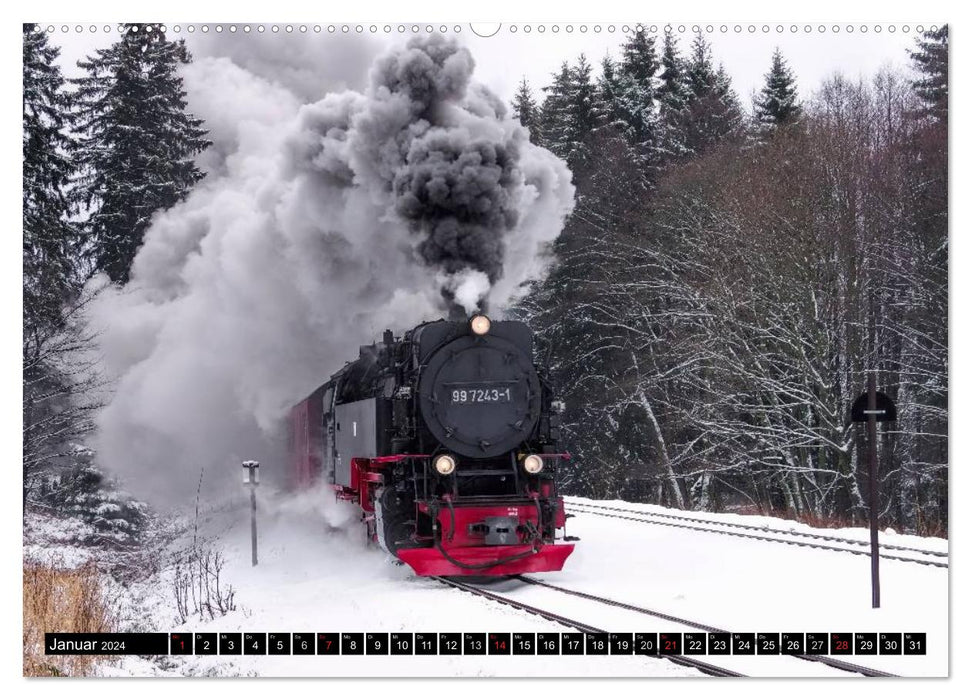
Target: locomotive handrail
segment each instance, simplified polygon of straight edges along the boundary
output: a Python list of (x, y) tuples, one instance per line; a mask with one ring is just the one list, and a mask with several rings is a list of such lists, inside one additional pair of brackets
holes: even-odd
[(489, 476), (509, 475), (512, 472), (508, 469), (465, 469), (459, 468), (456, 473), (457, 476), (462, 477)]

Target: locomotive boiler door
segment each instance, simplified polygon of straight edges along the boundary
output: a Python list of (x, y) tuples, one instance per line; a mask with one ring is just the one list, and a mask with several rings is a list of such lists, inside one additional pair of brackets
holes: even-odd
[(429, 430), (446, 448), (464, 456), (486, 458), (502, 454), (519, 445), (532, 432), (540, 415), (541, 391), (538, 377), (529, 355), (509, 341), (495, 336), (462, 336), (445, 345), (432, 355), (422, 373), (419, 385), (421, 412)]

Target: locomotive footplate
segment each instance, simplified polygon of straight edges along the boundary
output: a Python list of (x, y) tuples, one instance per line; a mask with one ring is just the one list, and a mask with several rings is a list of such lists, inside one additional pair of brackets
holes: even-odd
[[(416, 574), (423, 576), (503, 576), (537, 572), (560, 571), (565, 561), (574, 550), (574, 544), (542, 544), (536, 553), (530, 545), (447, 547), (448, 557), (436, 548), (400, 549), (397, 556), (414, 570)], [(500, 560), (507, 560), (492, 567), (488, 564)]]

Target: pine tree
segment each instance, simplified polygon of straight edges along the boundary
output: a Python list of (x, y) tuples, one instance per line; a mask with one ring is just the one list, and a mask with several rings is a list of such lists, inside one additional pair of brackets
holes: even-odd
[(755, 103), (755, 117), (758, 123), (767, 128), (777, 128), (793, 122), (800, 116), (801, 109), (797, 101), (796, 80), (785, 60), (780, 50), (776, 48), (772, 56), (770, 71), (765, 76), (765, 83)]
[(732, 89), (730, 79), (723, 67), (714, 68), (709, 44), (699, 33), (693, 42), (691, 55), (687, 65), (686, 82), (689, 92), (688, 101), (681, 120), (685, 149), (690, 153), (699, 154), (735, 132), (741, 127), (743, 116), (737, 97)]
[(541, 126), (544, 136), (544, 145), (563, 159), (573, 169), (584, 157), (586, 143), (593, 132), (603, 121), (603, 110), (592, 77), (592, 68), (583, 53), (573, 67), (564, 61), (559, 72), (553, 75), (553, 83), (543, 89), (548, 93), (541, 111)]
[(659, 65), (655, 48), (655, 38), (646, 36), (644, 30), (640, 28), (622, 48), (622, 57), (619, 67), (619, 115), (629, 126), (627, 134), (630, 142), (646, 165), (653, 157), (653, 151), (659, 144), (659, 127), (656, 100), (657, 94), (656, 75)]
[(703, 35), (698, 33), (692, 43), (692, 51), (687, 65), (686, 80), (691, 96), (697, 98), (706, 94), (714, 84), (715, 76), (710, 46)]
[(75, 466), (69, 470), (64, 470), (52, 477), (49, 492), (41, 499), (63, 516), (76, 518), (91, 525), (90, 530), (80, 530), (77, 544), (110, 547), (129, 546), (138, 542), (144, 534), (144, 529), (150, 515), (146, 504), (136, 500), (120, 488), (120, 484), (114, 479), (108, 477), (94, 462), (94, 453), (87, 448), (77, 447), (74, 451)]
[(621, 87), (617, 74), (615, 64), (608, 54), (601, 61), (601, 73), (597, 80), (597, 92), (596, 97), (598, 105), (598, 111), (605, 124), (615, 124), (620, 121), (620, 116), (618, 104)]
[(948, 26), (944, 25), (937, 30), (925, 32), (922, 39), (918, 39), (918, 50), (909, 52), (917, 70), (921, 75), (914, 83), (914, 88), (923, 104), (922, 115), (929, 116), (938, 121), (946, 124), (948, 116)]
[(185, 196), (204, 175), (194, 164), (193, 157), (210, 145), (201, 121), (184, 111), (187, 105), (178, 66), (192, 60), (182, 40), (171, 42), (155, 25), (128, 25), (121, 39), (109, 48), (95, 51), (95, 55), (78, 64), (88, 75), (77, 80), (78, 127), (81, 134), (80, 155), (84, 171), (80, 182), (84, 206), (89, 208), (88, 228), (92, 243), (95, 267), (117, 282), (128, 282), (130, 267), (154, 212), (171, 207)]
[(540, 111), (527, 80), (524, 76), (511, 103), (514, 117), (529, 130), (531, 143), (542, 145), (542, 132), (540, 122)]
[(679, 122), (688, 102), (689, 92), (686, 84), (685, 65), (678, 51), (676, 39), (669, 29), (665, 34), (661, 60), (662, 71), (659, 76), (660, 82), (657, 92), (662, 130), (662, 147), (668, 157), (675, 157), (685, 154), (684, 137)]
[(666, 31), (664, 41), (661, 59), (661, 72), (659, 76), (660, 84), (657, 90), (657, 95), (662, 107), (675, 112), (683, 108), (687, 101), (687, 88), (685, 84), (685, 67), (679, 54), (675, 37), (671, 31)]
[(743, 127), (744, 117), (740, 102), (732, 86), (730, 77), (723, 64), (719, 63), (715, 78), (715, 87), (714, 94), (718, 101), (720, 108), (717, 114), (718, 118), (716, 122), (719, 130), (719, 140), (736, 132)]
[(585, 156), (587, 143), (595, 129), (602, 124), (604, 116), (597, 97), (596, 88), (592, 79), (592, 68), (582, 52), (576, 64), (570, 71), (570, 90), (569, 94), (570, 116), (567, 127), (570, 146), (568, 162), (572, 166)]
[(49, 45), (47, 33), (23, 24), (23, 302), (22, 369), (22, 492), (25, 518), (31, 496), (66, 459), (65, 446), (91, 431), (99, 380), (89, 352), (90, 338), (81, 320), (85, 303), (81, 290), (81, 237), (70, 217), (74, 214), (70, 192), (76, 143), (70, 136), (70, 103), (57, 62), (59, 48)]
[(622, 49), (621, 72), (630, 78), (641, 91), (652, 100), (655, 92), (655, 75), (659, 68), (655, 47), (656, 37), (648, 37), (643, 29), (638, 29), (631, 38), (624, 44)]
[(49, 44), (47, 34), (26, 23), (23, 28), (23, 281), (25, 336), (40, 326), (54, 327), (60, 323), (62, 307), (73, 293), (77, 278), (75, 262), (79, 240), (76, 229), (69, 220), (71, 210), (67, 190), (73, 171), (71, 156), (75, 143), (68, 137), (65, 117), (69, 109), (68, 99), (63, 89), (64, 80), (56, 62), (60, 49)]
[(544, 147), (563, 159), (567, 159), (570, 152), (570, 121), (572, 117), (570, 101), (572, 90), (572, 76), (568, 63), (564, 60), (559, 71), (551, 75), (553, 79), (551, 84), (543, 88), (546, 95), (540, 111), (540, 126), (544, 141)]

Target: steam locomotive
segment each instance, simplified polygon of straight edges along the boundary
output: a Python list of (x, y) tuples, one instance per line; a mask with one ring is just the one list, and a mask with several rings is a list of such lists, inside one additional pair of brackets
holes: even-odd
[(422, 576), (490, 576), (560, 570), (575, 547), (563, 531), (566, 516), (554, 479), (558, 466), (571, 455), (559, 449), (559, 418), (550, 388), (533, 361), (533, 334), (523, 322), (492, 320), (480, 314), (465, 322), (439, 321), (424, 323), (397, 338), (386, 330), (382, 342), (360, 347), (360, 359), (350, 362), (289, 412), (291, 480), (296, 488), (305, 488), (325, 478), (339, 498), (359, 505), (369, 538)]

